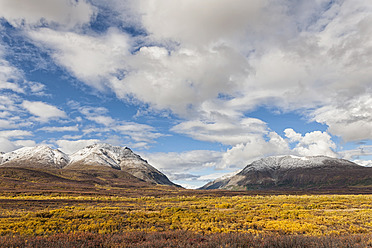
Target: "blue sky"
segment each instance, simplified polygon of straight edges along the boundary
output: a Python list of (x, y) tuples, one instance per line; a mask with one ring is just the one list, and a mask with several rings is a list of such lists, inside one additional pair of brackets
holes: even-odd
[(224, 174), (237, 171), (254, 160), (267, 156), (289, 154), (302, 156), (323, 155), (348, 159), (367, 166), (372, 165), (372, 27), (372, 2), (359, 0), (314, 1), (272, 0), (201, 1), (195, 0), (115, 0), (109, 1), (87, 0), (0, 0), (0, 151), (8, 152), (24, 146), (49, 145), (70, 154), (92, 143), (102, 142), (129, 147), (167, 175), (170, 179), (187, 187), (196, 187)]

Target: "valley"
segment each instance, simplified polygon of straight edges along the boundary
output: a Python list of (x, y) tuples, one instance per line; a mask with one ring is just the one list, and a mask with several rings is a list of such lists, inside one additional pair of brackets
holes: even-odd
[(1, 155), (0, 176), (0, 243), (5, 247), (168, 247), (176, 246), (187, 247), (271, 247), (277, 244), (287, 247), (295, 244), (299, 247), (370, 247), (372, 243), (372, 193), (370, 168), (362, 167), (351, 162), (325, 157), (297, 157), (289, 156), (269, 157), (253, 162), (236, 175), (226, 179), (218, 179), (197, 190), (185, 189), (172, 182), (163, 174), (129, 149), (103, 144), (87, 147), (70, 156), (47, 147), (38, 147)]

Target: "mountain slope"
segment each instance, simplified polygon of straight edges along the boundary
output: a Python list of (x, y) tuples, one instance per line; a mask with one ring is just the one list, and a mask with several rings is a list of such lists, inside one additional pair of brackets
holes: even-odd
[(153, 184), (146, 182), (123, 171), (110, 168), (86, 168), (82, 170), (56, 169), (50, 168), (39, 168), (9, 167), (0, 167), (0, 192), (15, 192), (19, 191), (24, 192), (75, 192), (79, 193), (100, 192), (105, 194), (117, 192), (119, 193), (128, 188), (139, 190), (155, 186)]
[(178, 186), (172, 182), (162, 173), (149, 164), (139, 156), (126, 147), (113, 146), (108, 144), (95, 144), (84, 148), (69, 156), (58, 150), (46, 146), (26, 147), (7, 153), (0, 153), (0, 167), (8, 167), (54, 169), (85, 170), (101, 170), (109, 168), (127, 173), (141, 180), (155, 184)]
[(205, 185), (200, 189), (231, 189), (236, 190), (259, 189), (302, 189), (327, 188), (332, 189), (350, 187), (372, 187), (372, 168), (367, 168), (356, 164), (346, 160), (338, 159), (322, 156), (306, 157), (284, 156), (275, 156), (261, 159), (253, 162), (247, 166), (240, 172), (234, 176), (224, 179), (218, 179)]

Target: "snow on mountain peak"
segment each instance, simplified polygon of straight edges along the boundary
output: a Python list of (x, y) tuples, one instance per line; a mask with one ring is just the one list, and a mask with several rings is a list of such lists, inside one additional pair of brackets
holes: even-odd
[(344, 160), (340, 159), (323, 156), (314, 156), (300, 157), (292, 155), (285, 155), (283, 156), (275, 156), (263, 158), (255, 161), (248, 165), (242, 172), (243, 173), (253, 170), (280, 169), (308, 168), (315, 167), (323, 166), (325, 161), (331, 161), (346, 164), (354, 164), (349, 161)]
[(45, 145), (41, 145), (34, 147), (24, 147), (14, 151), (2, 154), (0, 163), (5, 164), (5, 163), (14, 162), (23, 163), (26, 161), (31, 162), (35, 162), (46, 165), (50, 165), (59, 168), (66, 166), (69, 161), (69, 157), (58, 149), (53, 149)]
[(101, 143), (98, 144), (90, 145), (76, 152), (70, 156), (71, 159), (70, 164), (74, 163), (95, 164), (112, 167), (112, 168), (119, 169), (122, 162), (129, 159), (134, 161), (138, 161), (142, 163), (147, 163), (141, 157), (135, 154), (127, 147), (113, 146), (109, 144)]

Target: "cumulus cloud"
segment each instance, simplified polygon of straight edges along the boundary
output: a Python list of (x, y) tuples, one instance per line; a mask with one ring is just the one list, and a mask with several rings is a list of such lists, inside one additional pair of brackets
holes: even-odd
[(372, 91), (367, 93), (355, 98), (352, 98), (344, 102), (338, 102), (337, 100), (333, 103), (315, 110), (312, 114), (314, 120), (320, 123), (328, 124), (329, 128), (328, 131), (333, 134), (342, 137), (345, 142), (372, 139)]
[(125, 78), (121, 79), (115, 79), (111, 81), (112, 87), (119, 97), (123, 98), (129, 95), (133, 95), (138, 99), (144, 102), (149, 103), (156, 109), (170, 109), (175, 113), (182, 116), (188, 116), (200, 107), (207, 100), (217, 98), (220, 93), (229, 94), (235, 94), (238, 89), (244, 82), (244, 78), (248, 76), (250, 68), (244, 56), (238, 51), (232, 47), (227, 46), (223, 44), (219, 44), (208, 47), (195, 48), (181, 47), (169, 52), (166, 48), (153, 46), (149, 47), (142, 47), (136, 54), (132, 56), (130, 65), (133, 70), (130, 70)]
[(297, 133), (292, 129), (284, 129), (285, 134), (290, 140), (290, 142), (298, 142), (293, 150), (293, 152), (299, 155), (304, 156), (312, 156), (323, 155), (333, 157), (337, 157), (337, 153), (334, 151), (336, 148), (336, 144), (331, 140), (331, 136), (328, 133), (319, 131), (315, 131), (307, 133), (303, 136), (301, 134)]
[(150, 33), (156, 38), (161, 40), (168, 39), (183, 43), (202, 45), (236, 36), (243, 36), (250, 32), (268, 32), (273, 31), (280, 23), (282, 12), (277, 8), (279, 7), (274, 1), (260, 0), (247, 1), (241, 0), (234, 1), (234, 4), (227, 0), (222, 0), (217, 2), (212, 0), (206, 0), (201, 2), (196, 0), (183, 0), (176, 2), (169, 0), (161, 0), (159, 1), (147, 0), (138, 1), (137, 9), (142, 15), (143, 24)]
[[(226, 152), (214, 161), (217, 168), (242, 167), (255, 158), (284, 153), (292, 153), (300, 155), (321, 155), (335, 156), (336, 146), (329, 134), (340, 136), (345, 142), (371, 139), (372, 130), (371, 87), (372, 25), (372, 2), (360, 0), (329, 1), (325, 0), (312, 1), (262, 0), (244, 1), (182, 0), (178, 1), (166, 0), (113, 1), (109, 3), (93, 0), (89, 2), (45, 1), (45, 7), (26, 13), (23, 5), (15, 12), (18, 1), (0, 0), (0, 14), (16, 27), (22, 29), (29, 39), (46, 52), (61, 66), (82, 82), (102, 92), (110, 90), (123, 100), (148, 104), (150, 110), (169, 110), (180, 118), (171, 131), (203, 141), (216, 142), (229, 146)], [(145, 146), (162, 135), (151, 126), (128, 121), (124, 122), (111, 117), (106, 109), (81, 107), (76, 110), (95, 125), (83, 128), (83, 134), (115, 132), (136, 142), (136, 146)], [(266, 123), (249, 115), (260, 106), (283, 111), (301, 113), (310, 120), (329, 125), (327, 132), (314, 131), (303, 135), (291, 129), (285, 129), (285, 139), (269, 129)], [(102, 33), (86, 32), (56, 28), (52, 25), (42, 28), (28, 28), (26, 24), (33, 25), (58, 23), (67, 27), (80, 26), (89, 21), (95, 10), (91, 5), (104, 6), (106, 10), (112, 8), (116, 18), (122, 18), (120, 25), (128, 24), (132, 28), (141, 30), (141, 35), (134, 33), (130, 35), (120, 28), (109, 28)], [(14, 93), (12, 97), (0, 95), (0, 116), (8, 116), (11, 111), (20, 111), (16, 103), (24, 101), (13, 97), (23, 90), (19, 82), (19, 72), (4, 61), (0, 62), (0, 81), (5, 82), (0, 89)], [(25, 102), (21, 105), (41, 121), (67, 117), (66, 113), (51, 105), (43, 105), (46, 111), (41, 111), (43, 102)], [(173, 163), (182, 166), (183, 157)], [(10, 122), (3, 121), (0, 125), (9, 126)], [(58, 5), (62, 12), (54, 12)], [(291, 144), (296, 147), (292, 150), (288, 149)], [(119, 137), (112, 140), (118, 143)], [(43, 2), (38, 0), (35, 6)], [(38, 92), (36, 84), (33, 88)]]
[(11, 25), (18, 27), (24, 25), (34, 25), (38, 26), (47, 23), (52, 24), (56, 23), (70, 28), (78, 25), (82, 25), (89, 22), (96, 11), (87, 1), (83, 0), (78, 1), (68, 0), (35, 0), (31, 2), (22, 0), (0, 0), (0, 16), (6, 19)]
[(76, 77), (84, 82), (88, 85), (103, 91), (108, 87), (108, 82), (112, 77), (121, 76), (126, 67), (126, 57), (129, 53), (130, 46), (129, 45), (128, 35), (120, 32), (114, 28), (110, 29), (107, 33), (102, 36), (95, 35), (84, 35), (72, 32), (57, 31), (49, 28), (42, 28), (28, 31), (28, 36), (37, 42), (36, 45), (52, 49), (51, 55), (57, 63), (65, 67)]
[(223, 154), (223, 158), (218, 165), (219, 168), (243, 168), (251, 162), (262, 157), (278, 155), (286, 154), (291, 153), (287, 142), (275, 132), (270, 132), (267, 136), (265, 141), (265, 138), (261, 136), (249, 137), (251, 138), (244, 143), (238, 144), (229, 149)]
[(24, 108), (33, 115), (37, 117), (36, 119), (41, 122), (46, 122), (51, 119), (66, 118), (67, 116), (65, 112), (52, 105), (39, 101), (33, 101), (24, 100), (22, 104), (23, 108)]
[[(102, 35), (80, 34), (43, 28), (27, 32), (30, 38), (48, 48), (55, 61), (85, 83), (99, 90), (111, 89), (120, 99), (136, 99), (149, 104), (152, 109), (169, 109), (187, 121), (174, 129), (183, 132), (183, 126), (189, 125), (190, 130), (200, 128), (204, 108), (218, 102), (218, 112), (229, 112), (230, 124), (236, 120), (236, 114), (244, 115), (258, 106), (268, 106), (290, 111), (303, 110), (304, 115), (315, 109), (310, 119), (330, 125), (329, 133), (342, 136), (346, 140), (359, 140), (369, 134), (371, 115), (364, 111), (364, 119), (349, 117), (345, 130), (341, 130), (344, 120), (335, 118), (333, 114), (348, 110), (347, 106), (340, 107), (333, 100), (359, 99), (366, 109), (370, 105), (367, 99), (371, 90), (370, 79), (372, 75), (370, 64), (372, 27), (368, 24), (371, 17), (372, 4), (365, 1), (319, 1), (311, 2), (299, 1), (289, 3), (285, 1), (235, 1), (233, 5), (228, 1), (177, 1), (163, 0), (159, 1), (141, 0), (122, 3), (115, 1), (104, 6), (108, 8), (116, 7), (129, 15), (117, 15), (124, 21), (147, 31), (137, 48), (138, 37), (131, 37), (116, 29), (110, 29)], [(358, 135), (349, 136), (359, 128)], [(103, 5), (93, 0), (93, 4)]]

